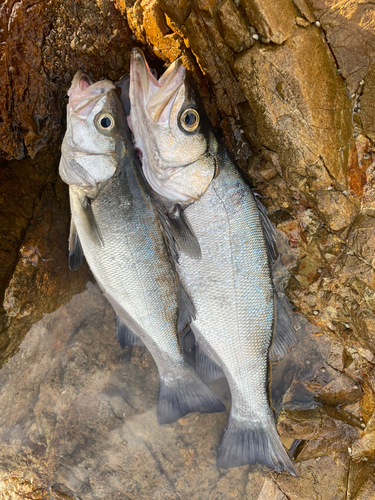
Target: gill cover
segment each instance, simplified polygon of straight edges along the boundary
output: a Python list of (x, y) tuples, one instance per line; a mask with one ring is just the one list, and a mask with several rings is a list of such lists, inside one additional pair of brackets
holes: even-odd
[(145, 177), (155, 192), (170, 201), (178, 203), (189, 203), (199, 199), (207, 189), (215, 174), (216, 162), (215, 157), (217, 144), (206, 116), (201, 110), (198, 97), (186, 80), (186, 70), (179, 59), (175, 61), (158, 80), (152, 75), (142, 52), (138, 49), (133, 49), (131, 58), (130, 99), (131, 104), (129, 125), (133, 132), (136, 145), (142, 152), (142, 164)]
[(112, 82), (105, 80), (93, 83), (82, 71), (78, 71), (74, 77), (68, 93), (69, 101), (67, 108), (67, 130), (62, 145), (62, 154), (59, 169), (60, 176), (66, 184), (84, 187), (94, 187), (100, 182), (108, 179), (115, 173), (117, 166), (115, 154), (116, 150), (116, 140), (111, 134), (116, 127), (115, 118), (110, 111), (111, 91), (116, 88)]

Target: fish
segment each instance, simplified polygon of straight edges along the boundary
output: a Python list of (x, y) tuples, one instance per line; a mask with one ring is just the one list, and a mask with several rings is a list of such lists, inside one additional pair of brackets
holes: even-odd
[[(296, 471), (278, 435), (268, 393), (269, 373), (269, 353), (274, 331), (276, 299), (272, 281), (269, 243), (272, 239), (265, 226), (259, 204), (248, 185), (243, 179), (224, 145), (211, 125), (201, 103), (197, 89), (190, 80), (180, 60), (176, 60), (158, 80), (152, 75), (142, 52), (134, 48), (131, 55), (130, 88), (130, 123), (136, 146), (141, 152), (144, 175), (156, 196), (156, 203), (161, 203), (160, 212), (164, 212), (163, 224), (173, 232), (170, 223), (171, 215), (182, 214), (200, 248), (200, 258), (189, 255), (178, 244), (178, 238), (174, 239), (178, 254), (176, 265), (179, 276), (196, 309), (196, 315), (191, 324), (199, 349), (224, 372), (230, 388), (232, 401), (228, 424), (217, 452), (216, 465), (224, 468), (259, 463), (279, 472), (286, 471), (296, 477)], [(273, 356), (280, 356), (286, 348), (282, 334), (276, 341)]]
[(117, 338), (122, 346), (144, 344), (157, 364), (160, 379), (157, 417), (159, 424), (172, 423), (190, 412), (209, 412), (224, 411), (225, 407), (217, 395), (206, 386), (183, 358), (179, 345), (179, 331), (187, 326), (195, 314), (193, 305), (177, 276), (165, 238), (164, 231), (152, 202), (135, 152), (119, 92), (113, 82), (104, 80), (93, 83), (81, 70), (74, 77), (68, 93), (69, 101), (67, 108), (67, 128), (63, 141), (59, 172), (63, 181), (68, 184), (71, 210), (71, 227), (69, 243), (69, 262), (71, 269), (78, 269), (84, 256), (102, 291), (115, 310), (117, 319)]

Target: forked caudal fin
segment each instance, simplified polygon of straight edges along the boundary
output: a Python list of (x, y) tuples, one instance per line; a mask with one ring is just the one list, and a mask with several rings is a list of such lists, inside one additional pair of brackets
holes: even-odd
[(161, 424), (173, 423), (184, 416), (188, 413), (196, 412), (205, 413), (212, 413), (225, 411), (226, 407), (214, 392), (210, 390), (207, 386), (203, 384), (196, 375), (192, 375), (183, 380), (179, 380), (172, 385), (168, 385), (160, 378), (159, 398), (157, 412), (158, 423)]
[(267, 419), (266, 422), (239, 422), (231, 418), (218, 450), (216, 463), (218, 467), (227, 468), (240, 466), (248, 464), (253, 465), (257, 463), (268, 467), (272, 470), (279, 472), (286, 471), (297, 478), (297, 473), (286, 451), (283, 446), (277, 433), (273, 419)]

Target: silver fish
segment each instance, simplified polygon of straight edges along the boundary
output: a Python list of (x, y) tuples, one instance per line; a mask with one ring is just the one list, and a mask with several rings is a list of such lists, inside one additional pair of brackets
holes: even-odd
[(158, 81), (153, 77), (141, 52), (135, 48), (132, 52), (130, 90), (130, 122), (137, 147), (141, 150), (144, 174), (153, 189), (163, 200), (165, 216), (164, 224), (168, 227), (171, 217), (180, 210), (200, 246), (201, 258), (195, 258), (180, 248), (177, 267), (180, 278), (196, 307), (196, 317), (191, 326), (201, 349), (224, 370), (232, 395), (232, 406), (228, 425), (218, 450), (217, 464), (220, 468), (260, 463), (278, 471), (286, 470), (294, 476), (296, 472), (278, 436), (268, 396), (268, 357), (275, 321), (275, 301), (267, 246), (258, 205), (251, 191), (238, 172), (225, 147), (216, 136), (201, 106), (197, 92), (187, 79), (185, 70), (180, 61), (174, 62)]
[(72, 219), (70, 245), (70, 265), (72, 269), (78, 268), (84, 255), (98, 283), (117, 313), (117, 337), (122, 345), (143, 342), (153, 356), (159, 370), (160, 384), (157, 415), (159, 423), (170, 423), (190, 412), (198, 411), (202, 412), (223, 411), (225, 407), (218, 397), (202, 382), (194, 371), (184, 360), (179, 349), (178, 328), (182, 329), (194, 315), (194, 308), (184, 289), (179, 282), (172, 264), (159, 219), (150, 199), (134, 150), (118, 90), (112, 82), (106, 80), (93, 83), (80, 70), (75, 76), (68, 94), (67, 129), (62, 146), (62, 154), (59, 171), (62, 178), (69, 186)]

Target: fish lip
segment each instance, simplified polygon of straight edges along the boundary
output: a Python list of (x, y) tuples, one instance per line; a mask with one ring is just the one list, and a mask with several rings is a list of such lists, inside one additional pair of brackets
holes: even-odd
[(86, 73), (81, 70), (78, 70), (73, 78), (72, 83), (68, 91), (70, 109), (75, 113), (81, 114), (83, 109), (89, 107), (84, 114), (86, 118), (88, 113), (87, 111), (92, 109), (96, 101), (97, 101), (111, 90), (115, 89), (115, 85), (108, 80), (103, 80), (93, 83)]
[(131, 80), (130, 87), (132, 88), (131, 95), (132, 104), (143, 100), (144, 107), (151, 119), (155, 122), (164, 123), (169, 122), (169, 117), (175, 97), (185, 80), (186, 70), (182, 64), (181, 58), (175, 60), (157, 81), (151, 72), (147, 62), (143, 53), (139, 48), (133, 48), (131, 55), (131, 62), (130, 66)]

